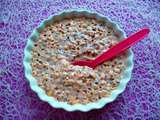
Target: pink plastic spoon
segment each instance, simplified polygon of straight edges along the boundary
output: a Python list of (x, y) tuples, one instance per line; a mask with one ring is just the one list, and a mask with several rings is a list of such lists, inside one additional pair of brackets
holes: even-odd
[(136, 43), (144, 38), (150, 31), (148, 28), (145, 28), (141, 30), (127, 38), (115, 45), (110, 48), (110, 49), (98, 56), (93, 60), (78, 60), (73, 62), (72, 64), (75, 65), (83, 66), (87, 66), (94, 69), (95, 68), (100, 64), (101, 64), (106, 61), (118, 55), (123, 52)]

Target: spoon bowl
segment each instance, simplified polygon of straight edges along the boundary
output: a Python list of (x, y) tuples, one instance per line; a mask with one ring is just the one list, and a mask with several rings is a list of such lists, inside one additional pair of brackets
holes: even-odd
[(106, 51), (97, 57), (93, 60), (81, 60), (75, 61), (71, 64), (76, 65), (83, 66), (87, 66), (94, 69), (95, 68), (100, 64), (101, 64), (106, 61), (110, 59), (115, 57), (123, 52), (133, 45), (141, 40), (146, 36), (147, 36), (150, 31), (148, 28), (145, 28), (137, 32), (125, 39), (120, 42), (112, 47), (107, 51)]

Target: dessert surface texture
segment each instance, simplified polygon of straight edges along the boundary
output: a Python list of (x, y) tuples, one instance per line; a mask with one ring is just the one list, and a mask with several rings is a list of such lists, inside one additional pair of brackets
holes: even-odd
[(32, 68), (32, 75), (37, 79), (38, 83), (46, 92), (50, 96), (52, 96), (59, 101), (68, 102), (69, 104), (73, 104), (80, 103), (85, 104), (91, 102), (95, 102), (104, 97), (108, 96), (112, 90), (116, 88), (120, 82), (119, 79), (123, 73), (125, 66), (126, 55), (123, 54), (109, 61), (107, 61), (93, 70), (93, 69), (86, 66), (75, 66), (70, 63), (75, 60), (84, 59), (94, 59), (98, 55), (107, 50), (112, 46), (118, 43), (119, 34), (115, 34), (113, 27), (109, 23), (91, 18), (83, 17), (76, 17), (78, 18), (63, 19), (65, 20), (58, 21), (46, 26), (45, 29), (40, 31), (40, 35), (38, 39), (35, 43), (32, 52), (32, 60), (31, 64)]

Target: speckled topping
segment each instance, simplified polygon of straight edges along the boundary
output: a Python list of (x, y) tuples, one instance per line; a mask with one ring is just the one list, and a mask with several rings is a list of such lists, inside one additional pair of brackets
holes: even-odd
[(94, 70), (88, 67), (83, 66), (73, 66), (70, 62), (75, 60), (82, 59), (93, 59), (99, 54), (108, 49), (112, 46), (118, 42), (119, 35), (114, 34), (112, 26), (104, 22), (93, 19), (82, 17), (83, 18), (65, 19), (61, 21), (56, 22), (51, 25), (46, 26), (46, 27), (41, 33), (39, 39), (35, 42), (35, 46), (32, 51), (32, 63), (31, 61), (32, 69), (32, 75), (38, 80), (38, 84), (44, 89), (49, 96), (53, 96), (55, 98), (59, 101), (67, 102), (70, 104), (74, 104), (78, 103), (85, 104), (90, 102), (94, 102), (100, 99), (109, 95), (111, 90), (115, 89), (119, 83), (119, 78), (123, 72), (124, 65), (126, 55), (124, 54), (112, 60), (106, 62), (99, 66)]

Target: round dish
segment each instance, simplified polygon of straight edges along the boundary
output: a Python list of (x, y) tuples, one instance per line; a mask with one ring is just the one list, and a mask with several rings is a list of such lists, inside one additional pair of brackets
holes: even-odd
[(48, 96), (42, 88), (38, 86), (37, 81), (32, 75), (32, 69), (30, 65), (31, 59), (31, 49), (32, 51), (34, 41), (36, 41), (39, 36), (41, 30), (45, 28), (45, 26), (50, 24), (53, 22), (61, 20), (64, 18), (66, 18), (69, 16), (80, 16), (84, 15), (92, 18), (92, 17), (97, 19), (100, 20), (106, 21), (108, 23), (113, 27), (114, 31), (118, 32), (118, 33), (120, 36), (120, 40), (122, 40), (125, 36), (124, 32), (114, 23), (105, 17), (96, 13), (95, 13), (88, 11), (76, 10), (78, 11), (72, 11), (64, 12), (54, 16), (52, 16), (42, 22), (39, 27), (36, 28), (31, 35), (27, 42), (27, 44), (24, 51), (24, 58), (23, 62), (25, 70), (25, 75), (30, 84), (31, 89), (37, 93), (41, 100), (48, 102), (50, 105), (56, 108), (62, 108), (68, 111), (73, 111), (77, 110), (84, 111), (88, 111), (94, 109), (102, 108), (105, 104), (109, 103), (115, 100), (118, 95), (123, 92), (127, 84), (131, 77), (131, 73), (133, 68), (133, 54), (130, 48), (127, 52), (128, 58), (126, 62), (126, 66), (127, 66), (123, 73), (123, 74), (120, 79), (120, 82), (117, 88), (111, 92), (110, 96), (102, 98), (96, 102), (89, 103), (84, 105), (82, 104), (77, 104), (71, 105), (65, 102), (62, 102), (58, 101), (52, 97)]

